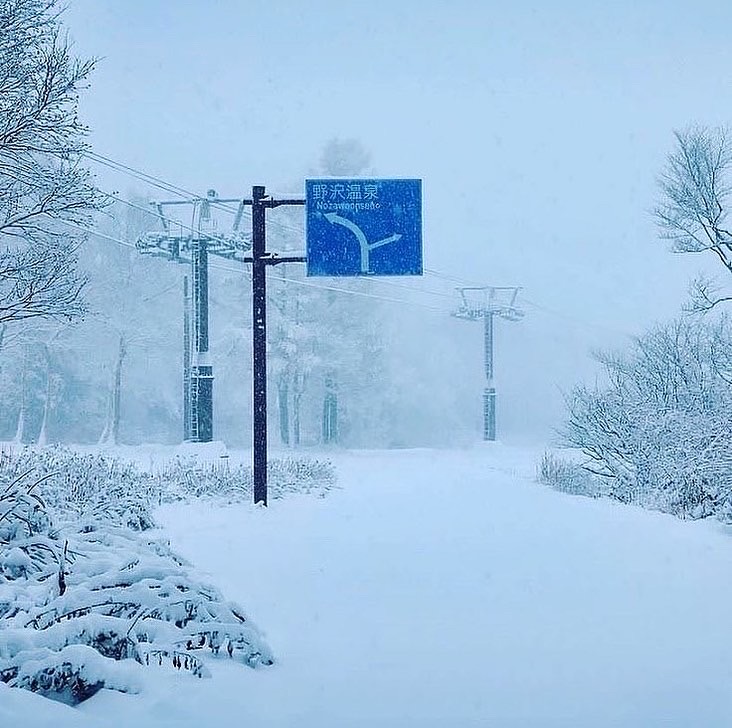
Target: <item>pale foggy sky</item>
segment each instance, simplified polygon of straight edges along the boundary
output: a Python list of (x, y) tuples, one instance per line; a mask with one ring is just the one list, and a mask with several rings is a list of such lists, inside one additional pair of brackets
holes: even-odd
[[(71, 0), (66, 19), (80, 54), (104, 57), (82, 104), (95, 150), (198, 192), (214, 186), (222, 195), (246, 194), (253, 183), (296, 192), (304, 173), (316, 163), (323, 144), (333, 136), (358, 138), (371, 153), (374, 168), (382, 175), (423, 177), (426, 266), (479, 282), (524, 285), (528, 298), (570, 318), (527, 308), (521, 342), (505, 345), (517, 356), (545, 360), (543, 387), (570, 381), (575, 370), (587, 370), (582, 352), (622, 332), (636, 333), (651, 321), (675, 314), (702, 259), (672, 256), (658, 239), (650, 213), (656, 195), (655, 178), (672, 143), (672, 130), (693, 122), (716, 124), (732, 121), (732, 54), (728, 37), (732, 22), (732, 4), (725, 2), (519, 2), (451, 1), (295, 2), (132, 0)], [(100, 170), (100, 182), (125, 192), (136, 184)], [(531, 390), (533, 377), (513, 384), (517, 390)]]

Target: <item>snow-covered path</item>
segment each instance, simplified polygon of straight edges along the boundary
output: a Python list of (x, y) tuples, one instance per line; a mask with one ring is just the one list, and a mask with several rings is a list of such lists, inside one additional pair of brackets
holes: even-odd
[(458, 453), (427, 451), (343, 456), (338, 463), (343, 490), (323, 500), (302, 499), (274, 504), (268, 513), (243, 507), (212, 510), (190, 507), (168, 508), (162, 516), (174, 545), (201, 567), (229, 595), (247, 605), (256, 622), (264, 628), (280, 662), (274, 669), (236, 675), (241, 723), (257, 726), (571, 726), (730, 725), (729, 700), (732, 696), (732, 539), (711, 524), (684, 524), (664, 515), (553, 493), (530, 482), (535, 461), (519, 451), (497, 447)]
[(534, 454), (499, 446), (463, 452), (424, 451), (346, 454), (337, 459), (342, 489), (322, 499), (304, 497), (272, 504), (268, 511), (246, 507), (167, 506), (159, 515), (173, 546), (200, 567), (227, 596), (242, 603), (266, 634), (279, 663), (256, 672), (222, 661), (215, 663), (213, 680), (197, 681), (184, 675), (153, 681), (147, 695), (133, 697), (102, 693), (82, 708), (91, 725), (186, 726), (217, 725), (308, 728), (438, 727), (659, 726), (729, 726), (732, 691), (732, 537), (715, 523), (684, 523), (667, 516), (552, 492), (533, 483)]

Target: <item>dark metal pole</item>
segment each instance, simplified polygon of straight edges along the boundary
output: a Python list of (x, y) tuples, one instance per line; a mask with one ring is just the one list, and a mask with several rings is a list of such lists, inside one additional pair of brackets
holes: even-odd
[(209, 317), (208, 294), (208, 242), (200, 235), (192, 247), (193, 293), (193, 333), (195, 357), (192, 368), (192, 396), (195, 400), (192, 404), (193, 414), (191, 432), (193, 440), (199, 442), (210, 442), (213, 438), (213, 403), (212, 394), (213, 378), (212, 367), (209, 357)]
[(267, 505), (267, 387), (266, 336), (266, 263), (263, 257), (266, 250), (266, 208), (264, 202), (266, 196), (264, 186), (254, 186), (252, 193), (252, 283), (253, 367), (253, 457), (254, 503)]
[(484, 441), (495, 441), (496, 437), (496, 391), (494, 386), (493, 371), (493, 311), (487, 309), (484, 313), (484, 341), (485, 375), (486, 380), (483, 398), (484, 422)]
[(197, 276), (197, 287), (194, 295), (195, 317), (197, 324), (195, 330), (196, 353), (209, 353), (209, 326), (208, 315), (209, 311), (208, 300), (208, 249), (206, 240), (199, 239), (193, 250), (194, 259), (198, 267)]
[(184, 307), (183, 328), (183, 419), (184, 441), (189, 441), (191, 438), (191, 414), (190, 412), (191, 398), (191, 303), (189, 293), (189, 283), (188, 276), (185, 275), (183, 283), (183, 303)]

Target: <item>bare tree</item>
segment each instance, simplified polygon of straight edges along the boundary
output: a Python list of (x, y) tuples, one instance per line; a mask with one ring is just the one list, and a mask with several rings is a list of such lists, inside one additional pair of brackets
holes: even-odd
[[(161, 320), (155, 317), (159, 311), (169, 323), (170, 302), (177, 302), (180, 283), (177, 270), (159, 261), (155, 262), (128, 248), (110, 246), (104, 241), (91, 236), (88, 250), (96, 252), (89, 264), (91, 279), (86, 295), (90, 311), (84, 326), (79, 328), (77, 342), (86, 348), (91, 347), (96, 351), (96, 369), (108, 370), (107, 406), (103, 430), (98, 442), (105, 445), (118, 445), (126, 400), (135, 397), (135, 369), (144, 371), (149, 365), (147, 352), (168, 344), (158, 326)], [(157, 220), (145, 212), (148, 201), (131, 194), (133, 207), (119, 203), (111, 205), (100, 225), (101, 231), (113, 237), (133, 240), (154, 226)]]
[[(713, 252), (727, 272), (732, 273), (732, 234), (728, 227), (728, 206), (730, 191), (729, 174), (732, 163), (732, 146), (727, 128), (691, 127), (683, 131), (675, 132), (676, 146), (668, 156), (666, 166), (660, 178), (661, 200), (655, 211), (662, 237), (671, 241), (675, 252), (688, 253)], [(721, 294), (721, 286), (701, 276), (692, 283), (692, 310), (706, 311), (723, 302), (732, 300), (732, 296)]]
[(80, 163), (84, 151), (87, 130), (77, 117), (78, 96), (94, 66), (94, 60), (80, 61), (73, 56), (68, 39), (62, 34), (57, 0), (0, 0), (0, 323), (40, 317), (72, 318), (83, 311), (80, 295), (85, 280), (77, 271), (76, 247), (83, 238), (78, 231), (89, 225), (91, 214), (101, 207), (102, 199), (93, 186), (89, 173)]

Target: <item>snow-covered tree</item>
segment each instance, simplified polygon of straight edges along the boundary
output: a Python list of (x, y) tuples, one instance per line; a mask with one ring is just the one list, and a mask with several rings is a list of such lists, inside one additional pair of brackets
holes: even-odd
[[(728, 274), (732, 272), (732, 231), (729, 224), (730, 173), (732, 165), (732, 147), (728, 130), (722, 127), (712, 128), (694, 126), (675, 133), (676, 145), (669, 154), (659, 182), (661, 198), (655, 212), (661, 236), (671, 241), (674, 252), (687, 253), (712, 253)], [(723, 286), (701, 276), (692, 285), (692, 309), (699, 311), (709, 310), (719, 304), (732, 300), (732, 296), (723, 294)]]
[(77, 115), (78, 96), (94, 67), (94, 61), (75, 59), (59, 22), (59, 6), (56, 0), (4, 0), (0, 5), (0, 322), (46, 317), (73, 318), (83, 310), (80, 294), (85, 279), (77, 271), (76, 246), (81, 238), (78, 227), (89, 223), (91, 213), (101, 206), (101, 199), (93, 187), (89, 173), (81, 163), (86, 132)]
[(83, 383), (79, 378), (75, 352), (69, 341), (69, 333), (74, 327), (59, 322), (38, 320), (13, 329), (0, 361), (0, 412), (4, 413), (0, 426), (0, 437), (18, 444), (32, 442), (43, 444), (56, 440), (63, 435), (60, 431), (62, 423), (77, 425), (84, 414), (79, 412), (77, 400), (85, 395)]
[(659, 327), (640, 337), (625, 351), (598, 355), (607, 383), (591, 388), (578, 386), (568, 397), (569, 416), (564, 432), (565, 444), (581, 450), (585, 457), (584, 468), (605, 483), (601, 490), (618, 499), (658, 508), (687, 517), (699, 517), (727, 509), (732, 495), (732, 388), (732, 346), (729, 327), (726, 322), (687, 317)]
[(118, 444), (121, 432), (126, 429), (129, 436), (142, 429), (140, 420), (149, 417), (148, 404), (156, 413), (155, 420), (166, 412), (165, 422), (155, 421), (155, 428), (167, 433), (167, 440), (181, 432), (175, 420), (180, 411), (180, 340), (182, 293), (182, 269), (168, 262), (142, 255), (133, 248), (116, 244), (112, 239), (132, 244), (143, 232), (155, 228), (155, 217), (145, 212), (147, 201), (130, 193), (133, 206), (115, 203), (100, 221), (98, 229), (109, 237), (93, 236), (86, 245), (87, 258), (86, 269), (90, 279), (87, 293), (90, 309), (89, 320), (75, 332), (75, 345), (91, 354), (98, 370), (100, 360), (103, 379), (95, 384), (105, 394), (103, 424), (99, 440), (100, 444)]

